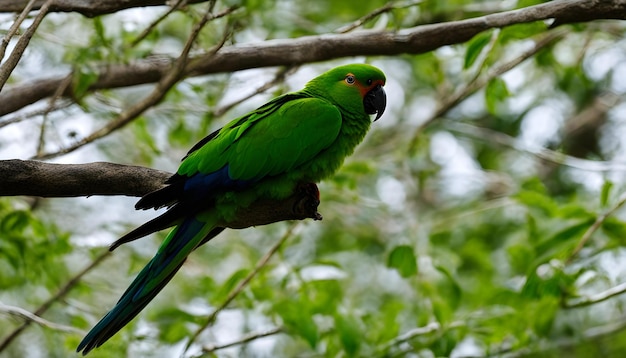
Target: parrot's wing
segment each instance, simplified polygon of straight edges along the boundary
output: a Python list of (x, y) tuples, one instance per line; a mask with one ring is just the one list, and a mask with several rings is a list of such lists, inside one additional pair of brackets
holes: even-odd
[(229, 177), (235, 180), (246, 181), (257, 181), (267, 177), (275, 176), (287, 173), (310, 161), (328, 147), (336, 140), (342, 125), (342, 117), (338, 108), (324, 100), (316, 98), (306, 98), (288, 102), (266, 118), (252, 122), (247, 122), (248, 126), (239, 129), (235, 138), (223, 155), (229, 156), (227, 164)]
[(215, 195), (220, 192), (245, 189), (264, 178), (282, 175), (306, 163), (326, 149), (337, 139), (342, 123), (342, 117), (339, 109), (325, 100), (294, 93), (279, 97), (256, 110), (231, 122), (223, 128), (211, 134), (194, 146), (183, 160), (177, 173), (168, 180), (168, 186), (146, 195), (136, 204), (136, 209), (171, 207), (167, 212), (130, 232), (114, 243), (111, 250), (120, 245), (174, 225), (182, 218), (211, 206)]
[(337, 138), (342, 122), (342, 117), (337, 107), (322, 99), (297, 97), (293, 94), (280, 97), (251, 113), (235, 120), (220, 130), (213, 133), (201, 141), (202, 145), (196, 145), (184, 159), (177, 173), (168, 182), (169, 186), (144, 196), (136, 205), (137, 209), (157, 208), (174, 204), (178, 202), (205, 202), (211, 199), (215, 194), (223, 191), (244, 189), (265, 177), (283, 174), (309, 161), (329, 146)]

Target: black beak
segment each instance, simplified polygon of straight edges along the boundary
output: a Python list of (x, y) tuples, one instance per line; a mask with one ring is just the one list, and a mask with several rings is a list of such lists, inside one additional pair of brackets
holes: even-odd
[(378, 120), (382, 115), (386, 107), (386, 93), (381, 85), (377, 85), (365, 95), (363, 104), (366, 114), (376, 114), (374, 121)]

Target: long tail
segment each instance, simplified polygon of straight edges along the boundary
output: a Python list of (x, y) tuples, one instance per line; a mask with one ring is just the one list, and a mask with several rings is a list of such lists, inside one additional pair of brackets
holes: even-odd
[(193, 217), (184, 220), (170, 232), (154, 257), (141, 271), (121, 297), (114, 308), (107, 313), (85, 337), (77, 348), (77, 352), (82, 352), (84, 356), (93, 349), (99, 347), (128, 323), (158, 294), (180, 268), (189, 254), (197, 247), (219, 234), (224, 228), (216, 227), (214, 222), (202, 222)]

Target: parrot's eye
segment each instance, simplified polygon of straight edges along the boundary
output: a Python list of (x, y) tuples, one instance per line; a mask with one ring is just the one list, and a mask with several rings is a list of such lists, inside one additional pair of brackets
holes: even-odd
[(368, 86), (370, 86), (372, 83), (373, 82), (372, 79), (369, 79), (366, 81)]
[(355, 75), (350, 74), (346, 76), (345, 81), (346, 83), (350, 85), (354, 84), (356, 80), (354, 76)]

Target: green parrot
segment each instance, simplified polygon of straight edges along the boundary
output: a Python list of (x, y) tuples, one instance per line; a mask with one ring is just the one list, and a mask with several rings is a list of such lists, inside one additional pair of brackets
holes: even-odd
[(351, 64), (334, 68), (311, 80), (302, 90), (282, 95), (251, 112), (233, 120), (225, 126), (209, 135), (196, 144), (183, 159), (178, 171), (168, 180), (163, 188), (147, 194), (136, 203), (136, 209), (144, 209), (168, 207), (166, 212), (142, 225), (113, 243), (110, 249), (160, 230), (174, 226), (152, 259), (137, 276), (114, 307), (87, 334), (76, 349), (84, 355), (103, 344), (138, 314), (163, 288), (180, 268), (192, 251), (223, 231), (226, 223), (237, 220), (238, 211), (257, 200), (280, 200), (292, 196), (299, 185), (318, 182), (333, 175), (364, 137), (371, 124), (370, 115), (376, 115), (374, 121), (380, 118), (386, 106), (385, 76), (378, 68), (365, 64)]

